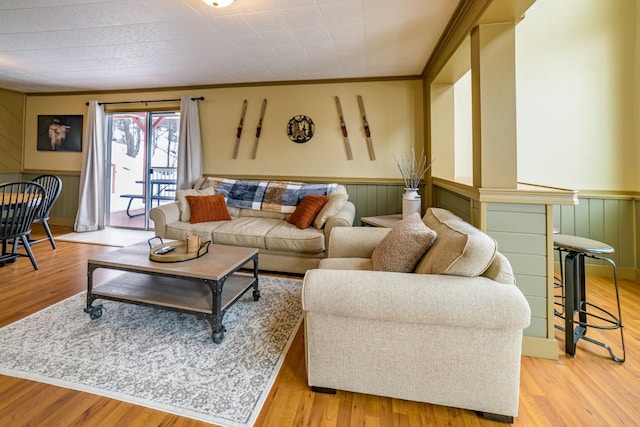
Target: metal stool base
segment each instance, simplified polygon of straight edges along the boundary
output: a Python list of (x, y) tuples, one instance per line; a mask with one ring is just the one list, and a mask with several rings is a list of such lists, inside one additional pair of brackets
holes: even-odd
[[(565, 319), (565, 328), (555, 324), (555, 328), (567, 333), (568, 328), (573, 331), (572, 336), (565, 337), (565, 352), (575, 358), (577, 342), (581, 339), (601, 347), (607, 350), (612, 360), (618, 363), (624, 363), (626, 356), (617, 277), (617, 269), (615, 264), (611, 259), (597, 256), (587, 252), (579, 251), (574, 248), (566, 248), (556, 244), (555, 249), (559, 251), (561, 271), (560, 278), (554, 280), (554, 288), (561, 288), (561, 294), (553, 296), (560, 301), (554, 301), (554, 316)], [(617, 306), (617, 315), (608, 310), (585, 300), (584, 256), (607, 262), (612, 266), (614, 277), (614, 284)], [(616, 356), (610, 346), (605, 343), (586, 336), (588, 328), (592, 328), (604, 330), (612, 330), (619, 329), (622, 349), (622, 357)], [(562, 269), (562, 252), (568, 252), (565, 257), (566, 269)], [(568, 313), (566, 309), (568, 303), (567, 299), (571, 299), (570, 309), (573, 313)], [(572, 289), (567, 288), (567, 282), (572, 283)]]

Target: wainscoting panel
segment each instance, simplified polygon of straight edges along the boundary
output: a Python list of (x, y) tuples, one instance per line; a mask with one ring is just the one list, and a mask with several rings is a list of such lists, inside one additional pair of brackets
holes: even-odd
[[(638, 268), (640, 258), (636, 259), (637, 255), (634, 248), (638, 239), (638, 218), (634, 218), (634, 203), (637, 207), (637, 201), (626, 199), (598, 198), (589, 197), (579, 197), (579, 204), (575, 206), (554, 206), (554, 225), (563, 234), (574, 235), (599, 241), (609, 244), (615, 249), (615, 253), (608, 255), (619, 267), (628, 268)], [(608, 265), (600, 261), (587, 259), (587, 263), (598, 265)], [(634, 237), (634, 228), (637, 232)]]
[(389, 184), (345, 184), (349, 196), (349, 200), (355, 204), (356, 208), (356, 216), (354, 222), (354, 226), (362, 225), (360, 221), (361, 217), (397, 214), (402, 212), (402, 198), (404, 191), (403, 185)]
[[(74, 225), (78, 204), (79, 182), (80, 178), (79, 175), (71, 175), (57, 174), (62, 180), (62, 190), (60, 196), (51, 211), (49, 223), (59, 225)], [(42, 173), (26, 173), (22, 174), (22, 179), (27, 180), (31, 180), (40, 175), (48, 173), (47, 171)]]
[(440, 187), (433, 187), (438, 189), (434, 199), (434, 205), (446, 209), (450, 211), (464, 220), (472, 224), (478, 224), (472, 217), (474, 209), (473, 201), (469, 198), (464, 196)]
[(20, 173), (3, 173), (1, 174), (0, 175), (0, 183), (4, 183), (18, 181), (23, 179)]
[(497, 240), (499, 251), (507, 257), (512, 265), (516, 278), (516, 284), (526, 297), (532, 311), (532, 321), (530, 326), (524, 331), (524, 335), (543, 338), (547, 338), (547, 274), (546, 217), (545, 205), (487, 203), (487, 233)]
[[(634, 208), (633, 212), (635, 220), (633, 222), (635, 226), (635, 234), (634, 247), (640, 244), (640, 201), (634, 201)], [(636, 249), (635, 252), (636, 256), (635, 261), (635, 267), (636, 269), (640, 267), (640, 250)]]

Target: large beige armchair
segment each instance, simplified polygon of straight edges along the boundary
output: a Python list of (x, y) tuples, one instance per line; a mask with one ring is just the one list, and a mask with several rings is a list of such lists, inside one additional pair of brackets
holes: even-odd
[[(391, 230), (363, 227), (333, 229), (327, 258), (320, 262), (320, 268), (306, 272), (303, 284), (303, 307), (305, 314), (305, 334), (308, 383), (316, 391), (344, 390), (425, 402), (480, 411), (484, 416), (506, 422), (512, 422), (518, 411), (522, 332), (530, 323), (530, 308), (521, 291), (515, 286), (511, 266), (505, 257), (497, 251), (489, 257), (490, 264), (481, 274), (470, 277), (447, 274), (421, 274), (372, 270), (372, 253)], [(459, 228), (459, 218), (440, 210), (428, 225), (439, 232), (432, 250), (450, 250), (446, 243), (452, 229), (471, 233), (458, 260), (473, 254), (474, 239), (481, 238), (486, 243), (487, 236), (467, 224)]]

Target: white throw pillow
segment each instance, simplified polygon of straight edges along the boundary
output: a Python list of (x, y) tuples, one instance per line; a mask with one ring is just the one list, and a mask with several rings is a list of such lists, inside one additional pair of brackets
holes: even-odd
[(206, 196), (215, 194), (215, 188), (211, 187), (207, 187), (207, 188), (200, 190), (191, 189), (187, 190), (176, 190), (176, 196), (180, 213), (180, 221), (185, 222), (190, 222), (191, 217), (189, 204), (187, 201), (186, 196)]
[(348, 199), (348, 193), (341, 193), (335, 192), (329, 194), (327, 202), (325, 203), (323, 207), (317, 215), (313, 223), (314, 227), (318, 229), (322, 228), (328, 219), (340, 211)]

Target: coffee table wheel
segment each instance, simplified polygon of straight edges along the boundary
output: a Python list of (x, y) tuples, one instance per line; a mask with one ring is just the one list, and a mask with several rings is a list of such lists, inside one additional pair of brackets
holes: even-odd
[(90, 307), (84, 310), (84, 311), (88, 313), (90, 317), (90, 319), (94, 320), (99, 318), (102, 316), (102, 312), (103, 312), (102, 306), (97, 306), (95, 307)]
[(214, 343), (219, 344), (221, 343), (224, 338), (224, 333), (226, 330), (226, 328), (222, 327), (222, 328), (219, 332), (215, 332), (215, 330), (212, 335)]
[(258, 290), (254, 290), (253, 293), (253, 297), (254, 301), (258, 301), (260, 297), (260, 291)]

